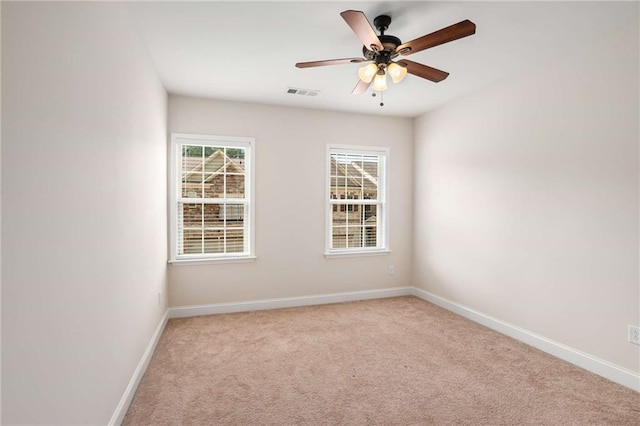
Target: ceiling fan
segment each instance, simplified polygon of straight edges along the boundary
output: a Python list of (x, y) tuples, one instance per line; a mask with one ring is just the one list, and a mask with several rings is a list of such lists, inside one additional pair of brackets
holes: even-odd
[(373, 22), (376, 29), (381, 33), (378, 37), (364, 13), (360, 11), (348, 10), (340, 14), (363, 44), (362, 50), (364, 57), (347, 58), (295, 63), (295, 67), (302, 68), (368, 62), (358, 70), (359, 81), (351, 93), (358, 94), (365, 92), (373, 82), (373, 91), (383, 91), (387, 89), (386, 77), (388, 73), (394, 83), (400, 82), (408, 73), (435, 82), (443, 81), (450, 73), (402, 58), (397, 61), (393, 61), (399, 56), (406, 56), (452, 41), (475, 34), (476, 28), (475, 24), (468, 19), (405, 43), (395, 36), (384, 34), (391, 22), (391, 17), (387, 15), (381, 15), (375, 18)]

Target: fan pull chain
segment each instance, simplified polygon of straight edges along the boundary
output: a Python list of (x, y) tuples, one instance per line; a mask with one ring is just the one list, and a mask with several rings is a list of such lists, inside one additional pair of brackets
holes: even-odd
[[(383, 105), (384, 107), (383, 98), (383, 93), (384, 92), (380, 91), (380, 99), (381, 101), (379, 105), (382, 107)], [(375, 92), (376, 91), (372, 91), (371, 97), (375, 97), (377, 96)]]

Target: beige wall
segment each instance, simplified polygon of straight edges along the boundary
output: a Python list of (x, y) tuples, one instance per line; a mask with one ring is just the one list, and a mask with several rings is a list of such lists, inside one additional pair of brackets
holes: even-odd
[(148, 57), (147, 50), (135, 34), (121, 5), (102, 3), (48, 3), (2, 2), (2, 424), (107, 424), (167, 307), (158, 303), (157, 292), (166, 292), (166, 117), (167, 96)]
[[(409, 285), (411, 281), (411, 245), (412, 189), (411, 161), (413, 136), (411, 119), (375, 117), (360, 115), (170, 96), (169, 101), (169, 132), (176, 132), (255, 137), (256, 167), (256, 261), (251, 263), (178, 266), (169, 266), (170, 306), (206, 304), (378, 289)], [(391, 255), (326, 259), (324, 255), (325, 215), (325, 187), (326, 147), (328, 143), (390, 147), (390, 241)], [(396, 274), (390, 277), (387, 272), (389, 264), (396, 267)]]
[[(3, 424), (104, 424), (110, 419), (168, 303), (179, 306), (390, 288), (413, 284), (431, 292), (638, 372), (639, 348), (626, 342), (626, 324), (640, 322), (638, 278), (638, 22), (597, 45), (512, 81), (502, 83), (414, 120), (389, 118), (178, 97), (167, 98), (145, 50), (120, 5), (97, 3), (2, 3), (2, 397)], [(167, 131), (256, 137), (256, 261), (251, 263), (167, 267), (166, 199)], [(330, 143), (390, 146), (390, 255), (331, 259), (324, 258), (325, 144)], [(396, 275), (387, 275), (388, 265), (396, 266)]]
[(506, 81), (417, 118), (415, 125), (414, 285), (435, 294), (634, 371), (640, 371), (640, 347), (627, 342), (627, 325), (640, 323), (639, 262), (639, 164), (639, 61), (638, 4), (627, 26), (595, 45), (585, 45), (583, 50), (545, 65), (516, 80)]

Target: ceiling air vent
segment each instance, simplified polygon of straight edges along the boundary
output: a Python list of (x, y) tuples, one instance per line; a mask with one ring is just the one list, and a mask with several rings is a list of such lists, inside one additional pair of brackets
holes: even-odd
[(288, 95), (289, 94), (295, 94), (303, 96), (316, 96), (318, 95), (320, 91), (319, 90), (309, 89), (293, 88), (289, 87), (287, 90)]

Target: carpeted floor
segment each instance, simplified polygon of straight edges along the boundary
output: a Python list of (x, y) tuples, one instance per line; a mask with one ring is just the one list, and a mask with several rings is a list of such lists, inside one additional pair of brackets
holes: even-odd
[(519, 425), (640, 425), (640, 394), (511, 339), (417, 298), (411, 296), (349, 303), (170, 320), (125, 418), (124, 425)]

